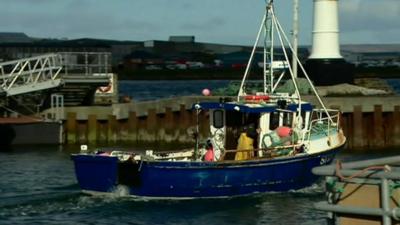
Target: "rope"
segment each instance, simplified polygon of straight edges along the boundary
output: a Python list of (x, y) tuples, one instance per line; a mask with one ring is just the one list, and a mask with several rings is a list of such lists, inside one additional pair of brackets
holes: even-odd
[(370, 170), (383, 170), (386, 172), (390, 171), (391, 170), (390, 166), (386, 165), (382, 166), (372, 166), (365, 168), (362, 170), (357, 172), (352, 175), (347, 177), (343, 176), (341, 172), (342, 166), (342, 164), (340, 160), (337, 160), (336, 163), (335, 171), (335, 175), (341, 179), (342, 180), (349, 180), (359, 176), (365, 173)]

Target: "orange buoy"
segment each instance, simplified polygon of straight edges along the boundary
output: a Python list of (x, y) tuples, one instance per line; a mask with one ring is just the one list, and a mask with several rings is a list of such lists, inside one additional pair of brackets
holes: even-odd
[(280, 137), (287, 137), (291, 135), (291, 133), (292, 129), (289, 127), (285, 126), (281, 126), (277, 128), (276, 128), (275, 132), (276, 130), (276, 132), (279, 136)]

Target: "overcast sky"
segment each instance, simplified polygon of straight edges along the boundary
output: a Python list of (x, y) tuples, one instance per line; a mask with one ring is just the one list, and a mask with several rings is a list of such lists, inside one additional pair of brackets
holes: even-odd
[[(191, 0), (0, 0), (0, 32), (23, 32), (32, 37), (67, 38), (71, 39), (87, 37), (94, 38), (126, 40), (167, 40), (170, 35), (195, 35), (198, 42), (204, 42), (251, 45), (254, 40), (263, 12), (265, 0), (203, 0), (199, 1)], [(339, 0), (341, 44), (374, 43), (400, 43), (400, 0)], [(300, 44), (311, 44), (312, 14), (312, 0), (300, 0)], [(287, 30), (291, 28), (292, 12), (292, 0), (275, 0), (277, 15)]]

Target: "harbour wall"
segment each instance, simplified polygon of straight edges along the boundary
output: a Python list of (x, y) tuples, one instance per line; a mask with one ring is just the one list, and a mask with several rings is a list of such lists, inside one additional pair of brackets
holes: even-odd
[[(64, 130), (64, 141), (68, 144), (108, 144), (112, 145), (129, 144), (137, 146), (174, 146), (194, 143), (193, 134), (196, 128), (197, 120), (196, 110), (191, 110), (193, 104), (200, 101), (219, 101), (220, 97), (188, 96), (144, 102), (137, 102), (121, 104), (115, 104), (111, 106), (65, 107)], [(394, 96), (375, 96), (373, 97), (328, 97), (324, 98), (325, 105), (330, 108), (340, 109), (342, 113), (340, 121), (347, 139), (347, 149), (382, 149), (400, 147), (400, 97)], [(209, 119), (207, 113), (202, 111), (199, 115), (199, 134), (201, 138), (206, 137), (209, 131)], [(305, 96), (304, 100), (317, 104), (317, 98)]]

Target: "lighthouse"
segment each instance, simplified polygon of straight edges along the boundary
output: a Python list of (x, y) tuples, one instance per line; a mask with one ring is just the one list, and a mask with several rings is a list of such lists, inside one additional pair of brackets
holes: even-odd
[(306, 68), (309, 75), (316, 85), (330, 85), (342, 83), (353, 83), (354, 75), (354, 65), (346, 62), (340, 54), (339, 35), (338, 6), (338, 0), (314, 0), (313, 3), (314, 10), (313, 15), (312, 48), (311, 54), (306, 62)]

